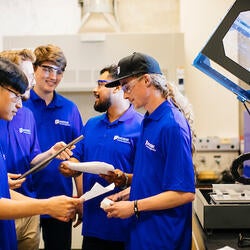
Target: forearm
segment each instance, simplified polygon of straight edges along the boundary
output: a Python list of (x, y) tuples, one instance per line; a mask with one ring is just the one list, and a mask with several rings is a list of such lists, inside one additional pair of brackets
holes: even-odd
[[(56, 144), (51, 147), (51, 148), (44, 152), (37, 155), (33, 160), (32, 158), (31, 164), (33, 165), (37, 164), (42, 161), (48, 158), (65, 147), (67, 145), (63, 142), (57, 142)], [(61, 160), (65, 160), (69, 159), (72, 155), (73, 154), (71, 150), (71, 149), (75, 147), (73, 145), (71, 148), (67, 148), (62, 151), (61, 153), (56, 156), (56, 158)]]
[(83, 180), (82, 173), (80, 176), (74, 177), (75, 184), (77, 193), (78, 198), (79, 197), (83, 195)]
[(48, 150), (44, 152), (37, 155), (37, 156), (32, 159), (31, 164), (31, 165), (35, 165), (44, 160), (50, 157), (52, 154), (53, 153), (52, 150)]
[(137, 204), (139, 212), (140, 211), (163, 210), (166, 209), (170, 209), (193, 201), (195, 197), (195, 194), (190, 192), (181, 192), (171, 191), (167, 191), (154, 196), (153, 196), (143, 199), (138, 199)]
[(107, 214), (108, 218), (114, 217), (123, 218), (127, 218), (135, 214), (138, 217), (141, 211), (153, 211), (169, 209), (182, 205), (189, 202), (193, 201), (195, 196), (194, 193), (188, 193), (171, 191), (167, 191), (157, 195), (142, 199), (135, 200), (131, 201), (120, 201), (116, 202), (104, 209)]
[(1, 198), (0, 201), (0, 208), (1, 206), (0, 213), (0, 219), (13, 219), (42, 214), (47, 214), (48, 210), (46, 209), (48, 200), (38, 200), (30, 198), (28, 199), (16, 200)]
[(57, 219), (64, 221), (68, 221), (74, 217), (76, 209), (81, 203), (82, 201), (79, 199), (68, 197), (63, 195), (59, 196), (55, 196), (47, 199), (35, 199), (24, 196), (10, 189), (12, 199), (0, 198), (0, 219), (13, 219), (30, 216), (41, 214), (47, 214)]

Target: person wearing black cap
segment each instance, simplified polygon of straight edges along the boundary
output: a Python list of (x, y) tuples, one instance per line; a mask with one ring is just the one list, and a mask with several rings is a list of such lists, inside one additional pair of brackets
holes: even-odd
[(130, 237), (128, 244), (128, 250), (149, 249), (191, 249), (192, 235), (192, 202), (195, 197), (195, 190), (194, 169), (192, 159), (194, 133), (191, 127), (192, 123), (192, 113), (189, 105), (184, 97), (167, 82), (161, 71), (159, 64), (153, 57), (140, 53), (134, 53), (122, 59), (118, 62), (119, 72), (119, 78), (105, 85), (107, 87), (112, 87), (121, 85), (124, 92), (124, 98), (129, 100), (137, 109), (143, 107), (147, 110), (142, 124), (141, 135), (138, 142), (135, 159), (133, 176), (131, 185), (129, 201), (118, 201), (119, 194), (110, 197), (115, 203), (104, 209), (109, 217), (131, 218)]

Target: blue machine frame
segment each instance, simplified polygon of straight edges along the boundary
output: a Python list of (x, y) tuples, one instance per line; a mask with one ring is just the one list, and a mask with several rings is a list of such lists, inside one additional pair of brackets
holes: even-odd
[[(247, 101), (248, 103), (250, 100), (250, 91), (243, 88), (235, 83), (227, 77), (211, 66), (211, 61), (216, 63), (238, 78), (243, 81), (249, 85), (250, 83), (250, 68), (248, 69), (242, 66), (230, 58), (226, 55), (225, 50), (223, 43), (224, 38), (228, 32), (233, 29), (235, 30), (248, 39), (250, 38), (250, 24), (241, 19), (240, 14), (250, 10), (250, 0), (236, 0), (235, 2), (219, 25), (213, 34), (204, 47), (195, 59), (193, 63), (194, 66), (212, 78), (235, 94), (236, 94), (239, 101), (243, 102)], [(250, 18), (250, 11), (249, 13), (249, 20)]]

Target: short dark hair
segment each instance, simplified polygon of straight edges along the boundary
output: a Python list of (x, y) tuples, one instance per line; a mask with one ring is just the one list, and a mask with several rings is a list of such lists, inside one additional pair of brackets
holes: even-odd
[(107, 71), (108, 73), (109, 71), (109, 75), (114, 79), (118, 78), (118, 76), (117, 65), (113, 64), (108, 66), (107, 66), (100, 70), (100, 74), (102, 74)]
[(14, 90), (21, 94), (24, 94), (29, 84), (27, 78), (23, 72), (20, 68), (20, 67), (10, 61), (9, 59), (3, 58), (0, 57), (0, 85), (5, 86), (11, 87)]

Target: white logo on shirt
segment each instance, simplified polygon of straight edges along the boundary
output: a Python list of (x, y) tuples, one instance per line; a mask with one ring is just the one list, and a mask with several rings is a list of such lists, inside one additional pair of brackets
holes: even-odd
[(70, 126), (70, 125), (69, 121), (64, 121), (57, 119), (55, 121), (56, 126), (58, 123), (58, 125), (69, 126)]
[(152, 144), (147, 140), (146, 139), (145, 145), (147, 148), (155, 152), (156, 151), (155, 147), (156, 146)]
[(114, 141), (117, 141), (130, 144), (130, 142), (129, 138), (119, 137), (121, 136), (115, 135), (113, 138)]
[(29, 134), (30, 135), (31, 134), (31, 130), (29, 129), (19, 128), (19, 133), (23, 134), (21, 133), (25, 134)]

